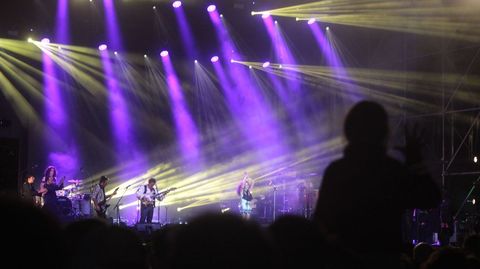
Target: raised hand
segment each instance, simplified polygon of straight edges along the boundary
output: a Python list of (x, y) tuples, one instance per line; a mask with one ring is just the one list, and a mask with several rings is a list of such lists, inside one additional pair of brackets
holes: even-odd
[(405, 161), (407, 165), (411, 165), (421, 163), (423, 159), (422, 151), (426, 144), (425, 134), (424, 130), (420, 130), (420, 128), (415, 124), (411, 127), (405, 126), (405, 147), (396, 147), (403, 153), (405, 157)]

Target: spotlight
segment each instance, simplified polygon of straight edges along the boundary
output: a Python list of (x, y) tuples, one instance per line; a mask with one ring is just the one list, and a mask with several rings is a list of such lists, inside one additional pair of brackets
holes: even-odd
[(168, 51), (165, 50), (160, 53), (161, 57), (165, 57), (169, 55)]
[(270, 13), (266, 12), (262, 14), (262, 18), (265, 19), (270, 17)]
[(143, 57), (146, 58), (148, 57), (145, 53)]
[(328, 27), (327, 25), (325, 29), (328, 31), (330, 30), (329, 25)]
[(118, 52), (116, 51), (114, 51), (114, 55), (118, 55)]
[(42, 38), (44, 39), (41, 39), (41, 43), (44, 44), (49, 44), (50, 43), (50, 39), (46, 38)]
[(33, 39), (29, 37), (27, 40), (28, 43), (33, 43)]
[(314, 18), (312, 18), (308, 20), (308, 24), (310, 25), (314, 23), (315, 23), (316, 19)]
[(153, 6), (152, 9), (155, 10), (156, 10), (156, 6)]
[(280, 70), (282, 67), (281, 63), (278, 67)]
[(257, 12), (251, 11), (251, 16), (254, 16), (256, 13)]
[(297, 17), (294, 19), (297, 21), (299, 21), (299, 18)]
[(262, 66), (264, 67), (262, 68), (268, 68), (266, 67), (270, 66), (270, 62), (266, 61), (268, 62), (264, 62)]
[(476, 156), (474, 156), (473, 161), (475, 163), (479, 162), (478, 161), (478, 157)]
[(278, 21), (275, 20), (274, 23), (277, 24), (278, 24)]
[(249, 64), (249, 69), (250, 69), (254, 68), (250, 65)]
[(194, 60), (194, 63), (198, 63), (198, 60)]
[(223, 14), (220, 14), (220, 17), (223, 18)]
[(178, 8), (182, 6), (182, 2), (180, 1), (174, 1), (172, 5), (174, 8)]
[(102, 44), (98, 46), (98, 49), (101, 51), (103, 51), (107, 49), (107, 45), (106, 44)]
[(210, 13), (215, 11), (216, 10), (216, 6), (214, 5), (210, 5), (207, 7), (207, 11), (210, 12)]
[(219, 57), (218, 56), (214, 56), (211, 58), (211, 62), (214, 63), (218, 61), (219, 59)]
[(57, 46), (58, 50), (62, 50), (62, 47), (61, 46)]
[(474, 199), (472, 199), (472, 204), (475, 205), (476, 204), (476, 200)]

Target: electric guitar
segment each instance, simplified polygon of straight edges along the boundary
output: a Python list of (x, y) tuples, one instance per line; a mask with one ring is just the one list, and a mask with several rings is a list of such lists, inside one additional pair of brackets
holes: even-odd
[(162, 201), (168, 193), (177, 189), (178, 188), (174, 187), (161, 192), (155, 194), (150, 196), (146, 196), (141, 199), (142, 204), (146, 206), (151, 205), (153, 205), (155, 200), (156, 199), (160, 201)]
[(110, 195), (105, 199), (97, 204), (99, 208), (99, 210), (95, 209), (95, 210), (99, 216), (105, 214), (108, 208), (109, 206), (110, 208), (110, 204), (107, 204), (107, 200), (108, 202), (117, 192), (119, 188), (118, 186), (111, 195)]

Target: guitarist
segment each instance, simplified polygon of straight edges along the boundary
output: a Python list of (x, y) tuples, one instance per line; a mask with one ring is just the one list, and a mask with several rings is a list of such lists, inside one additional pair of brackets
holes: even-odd
[(155, 187), (156, 179), (150, 178), (147, 185), (140, 186), (136, 193), (137, 198), (141, 201), (141, 208), (140, 206), (141, 211), (139, 223), (151, 223), (153, 216), (155, 204), (155, 198), (157, 191)]
[(106, 210), (109, 205), (106, 204), (107, 200), (108, 200), (116, 194), (117, 190), (115, 190), (113, 194), (107, 195), (105, 193), (105, 186), (108, 184), (109, 178), (103, 175), (100, 179), (98, 186), (97, 184), (92, 194), (92, 199), (94, 206), (94, 208), (99, 218), (106, 219)]

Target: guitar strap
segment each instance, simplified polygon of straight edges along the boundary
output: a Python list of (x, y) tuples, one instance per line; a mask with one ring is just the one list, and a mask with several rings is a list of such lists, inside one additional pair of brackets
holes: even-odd
[(100, 187), (103, 193), (103, 204), (105, 205), (106, 204), (106, 200), (105, 189)]

